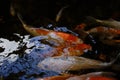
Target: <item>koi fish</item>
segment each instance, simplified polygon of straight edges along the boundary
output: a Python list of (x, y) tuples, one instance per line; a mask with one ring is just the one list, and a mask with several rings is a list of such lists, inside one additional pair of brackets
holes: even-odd
[[(115, 37), (116, 37), (120, 35), (120, 30), (112, 28), (105, 27), (101, 26), (98, 27), (96, 27), (89, 30), (85, 32), (90, 33), (98, 33), (102, 34), (103, 38), (106, 37), (104, 38), (113, 39)], [(104, 36), (103, 37), (103, 35), (104, 35)]]
[[(69, 56), (79, 56), (83, 54), (84, 52), (85, 51), (91, 48), (92, 47), (86, 44), (66, 44), (68, 43), (62, 44), (58, 42), (60, 41), (47, 37), (49, 36), (39, 36), (31, 38), (31, 41), (30, 42), (34, 44), (35, 44), (33, 50), (37, 48), (38, 53), (42, 54), (40, 55), (45, 57), (56, 56), (62, 56), (60, 55)], [(34, 51), (35, 53), (36, 51), (36, 50)]]
[(56, 72), (62, 73), (63, 72), (64, 73), (66, 71), (75, 71), (85, 69), (92, 69), (105, 68), (111, 66), (118, 58), (120, 54), (115, 58), (115, 59), (109, 62), (104, 62), (100, 61), (87, 58), (74, 56), (66, 56), (52, 57), (47, 58), (42, 61), (43, 62), (38, 63), (38, 67), (42, 69), (55, 71)]
[(111, 72), (91, 72), (93, 73), (89, 73), (78, 76), (74, 76), (67, 79), (65, 80), (116, 80), (118, 79), (111, 77), (114, 76), (115, 76), (115, 74)]
[(39, 78), (35, 80), (65, 80), (69, 78), (70, 77), (72, 77), (72, 75), (58, 75), (60, 76), (55, 76), (44, 78)]
[(119, 43), (120, 43), (120, 40), (118, 39), (113, 39), (120, 36), (120, 30), (118, 29), (108, 27), (98, 26), (100, 27), (96, 27), (91, 29), (85, 32), (90, 33), (98, 33), (94, 35), (99, 35), (99, 39), (105, 44), (111, 45), (115, 45)]
[(10, 14), (13, 16), (15, 16), (15, 11), (13, 7), (13, 4), (11, 2), (10, 9)]
[(55, 76), (44, 78), (39, 78), (36, 80), (118, 80), (116, 78), (112, 78), (116, 75), (114, 73), (110, 72), (93, 72), (89, 73), (80, 75), (69, 75), (71, 74), (65, 75), (61, 75)]
[(103, 32), (111, 34), (120, 34), (120, 30), (112, 28), (105, 27), (101, 26), (93, 28), (88, 31), (89, 33), (94, 32)]
[(50, 30), (40, 27), (42, 28), (35, 28), (26, 24), (27, 23), (24, 23), (19, 13), (18, 15), (17, 15), (23, 26), (25, 30), (32, 34), (34, 36), (41, 36), (39, 35), (47, 36), (47, 35), (52, 37), (53, 38), (58, 38), (58, 40), (62, 40), (62, 39), (66, 41), (69, 41), (72, 42), (70, 41), (74, 42), (83, 43), (83, 41), (76, 36), (75, 36), (71, 34), (66, 33), (57, 31)]
[(87, 19), (91, 20), (97, 23), (99, 23), (104, 26), (107, 26), (113, 28), (120, 29), (120, 22), (113, 19), (106, 20), (102, 20), (94, 18), (95, 17), (88, 16)]
[(42, 28), (34, 28), (24, 23), (19, 14), (18, 13), (18, 17), (23, 25), (23, 26), (25, 29), (27, 31), (33, 35), (34, 36), (41, 36), (39, 35), (44, 36), (48, 36), (50, 40), (55, 40), (62, 45), (56, 47), (57, 51), (61, 53), (59, 54), (56, 55), (61, 55), (62, 53), (66, 53), (68, 55), (79, 55), (83, 54), (85, 50), (91, 50), (92, 49), (90, 45), (84, 44), (82, 40), (76, 36), (74, 36), (74, 35), (62, 32), (50, 30)]
[(56, 20), (57, 23), (62, 15), (62, 11), (63, 13), (64, 9), (68, 8), (70, 6), (66, 6), (62, 8), (61, 8), (59, 12), (57, 13), (56, 17), (55, 21)]
[(85, 79), (81, 77), (68, 78), (63, 76), (58, 76), (54, 77), (51, 77), (43, 79), (35, 79), (38, 80), (118, 80), (115, 78), (103, 77), (99, 76), (95, 77), (97, 76), (93, 77), (89, 77), (86, 79)]

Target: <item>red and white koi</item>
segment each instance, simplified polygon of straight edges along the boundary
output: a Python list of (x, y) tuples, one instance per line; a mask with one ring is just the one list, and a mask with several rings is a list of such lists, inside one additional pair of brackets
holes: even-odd
[(67, 54), (68, 55), (79, 55), (83, 54), (85, 50), (91, 50), (91, 46), (83, 43), (83, 41), (79, 38), (78, 37), (71, 34), (66, 33), (62, 32), (61, 32), (50, 30), (43, 28), (34, 28), (24, 23), (19, 14), (18, 13), (18, 17), (20, 21), (21, 21), (23, 26), (25, 30), (32, 34), (34, 36), (40, 36), (40, 35), (44, 36), (48, 36), (49, 38), (57, 40), (61, 45), (56, 47), (58, 48), (57, 49), (59, 53), (60, 51)]
[(73, 42), (83, 43), (83, 41), (79, 38), (78, 37), (71, 34), (66, 33), (62, 32), (61, 32), (50, 30), (43, 28), (35, 28), (26, 24), (27, 23), (24, 23), (20, 15), (18, 13), (18, 17), (22, 24), (25, 30), (27, 31), (34, 36), (41, 36), (39, 35), (49, 36), (53, 38), (55, 38), (59, 40), (61, 40)]

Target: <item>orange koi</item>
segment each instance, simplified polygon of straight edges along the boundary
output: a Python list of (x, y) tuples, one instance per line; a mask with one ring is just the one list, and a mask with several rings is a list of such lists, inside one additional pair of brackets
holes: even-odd
[(83, 54), (84, 50), (91, 50), (91, 46), (83, 43), (83, 41), (79, 38), (78, 37), (71, 34), (66, 33), (57, 31), (50, 30), (43, 28), (34, 28), (24, 23), (20, 15), (18, 13), (18, 17), (22, 24), (25, 30), (32, 34), (34, 36), (40, 36), (40, 35), (44, 36), (48, 36), (49, 38), (57, 40), (61, 45), (56, 47), (56, 48), (59, 53), (59, 54), (56, 55), (61, 55), (62, 53), (66, 53), (68, 55), (79, 55)]
[(93, 28), (88, 31), (89, 33), (94, 32), (103, 32), (113, 34), (120, 34), (120, 30), (112, 28), (105, 27), (101, 26), (95, 28)]
[(61, 32), (50, 30), (43, 28), (35, 28), (26, 24), (27, 23), (24, 23), (20, 15), (18, 13), (18, 17), (22, 24), (25, 30), (32, 34), (34, 36), (44, 35), (45, 36), (49, 36), (53, 38), (56, 38), (54, 37), (58, 38), (58, 41), (60, 39), (61, 41), (61, 39), (65, 41), (71, 42), (75, 42), (82, 43), (84, 42), (76, 36), (74, 36), (74, 35), (62, 32)]
[(116, 80), (118, 79), (112, 78), (105, 77), (99, 76), (95, 77), (91, 77), (87, 80)]
[(34, 36), (38, 35), (42, 35), (51, 36), (49, 37), (57, 39), (67, 42), (72, 42), (79, 43), (83, 43), (83, 41), (79, 38), (78, 37), (71, 34), (66, 33), (62, 32), (55, 31), (44, 29), (39, 29), (41, 28), (37, 29), (34, 28), (34, 32), (36, 32), (36, 35)]
[(36, 80), (118, 80), (116, 78), (110, 77), (116, 74), (109, 72), (91, 72), (93, 73), (89, 73), (81, 75), (71, 75), (69, 74), (65, 75), (61, 75), (55, 76), (44, 78), (39, 78)]
[(43, 79), (39, 78), (36, 80), (65, 80), (70, 77), (72, 76), (70, 75), (63, 75), (59, 76), (55, 76), (44, 78)]
[(70, 76), (53, 76), (55, 77), (51, 77), (43, 79), (36, 79), (39, 80), (118, 80), (114, 78), (103, 77), (99, 76), (100, 77), (96, 76), (98, 77), (90, 77), (87, 79), (80, 78), (76, 79), (78, 78), (72, 79), (67, 78)]
[(93, 73), (89, 73), (78, 76), (74, 76), (67, 79), (65, 80), (116, 80), (118, 79), (111, 77), (115, 75), (114, 73), (108, 72), (91, 72)]

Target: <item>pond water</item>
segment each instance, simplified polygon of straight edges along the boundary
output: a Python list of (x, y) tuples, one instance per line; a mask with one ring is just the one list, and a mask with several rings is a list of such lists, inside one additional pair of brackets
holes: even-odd
[[(43, 70), (37, 67), (38, 62), (39, 62), (45, 58), (45, 56), (42, 56), (46, 53), (52, 49), (53, 48), (49, 46), (44, 44), (40, 43), (40, 39), (46, 38), (42, 36), (41, 37), (37, 37), (30, 39), (29, 40), (29, 35), (26, 35), (24, 39), (20, 39), (23, 41), (17, 41), (17, 42), (13, 40), (14, 41), (7, 40), (9, 39), (1, 38), (0, 39), (0, 48), (3, 49), (0, 54), (0, 74), (1, 78), (6, 80), (10, 79), (15, 80), (32, 80), (38, 77), (45, 77), (49, 76), (58, 75), (58, 73), (51, 71)], [(23, 36), (18, 36), (21, 37)]]
[[(2, 27), (0, 30), (0, 80), (33, 80), (37, 78), (47, 77), (50, 76), (59, 75), (59, 73), (52, 71), (44, 70), (37, 67), (38, 63), (46, 58), (46, 57), (54, 55), (54, 52), (51, 51), (53, 51), (55, 50), (54, 46), (59, 45), (55, 42), (49, 42), (49, 39), (47, 42), (43, 40), (49, 38), (46, 36), (40, 36), (34, 37), (32, 36), (24, 30), (19, 20), (14, 18), (13, 17), (9, 19), (5, 19), (4, 16), (1, 16), (0, 19), (0, 26)], [(106, 55), (107, 55), (105, 60), (102, 61), (110, 61), (110, 58), (115, 58), (116, 55), (120, 50), (118, 49), (120, 48), (119, 45), (115, 46), (110, 46), (101, 44), (101, 43), (90, 36), (86, 38), (84, 42), (88, 43), (88, 44), (92, 45), (93, 49), (93, 51), (86, 53), (83, 56), (96, 59), (98, 58), (100, 52), (107, 53)], [(61, 31), (73, 34), (74, 35), (79, 36), (77, 33), (72, 31), (67, 28), (69, 27), (55, 27), (54, 25), (45, 23), (44, 23), (45, 21), (44, 19), (43, 24), (48, 25), (46, 26), (41, 26), (49, 29), (53, 28), (53, 30), (57, 31)], [(90, 70), (88, 71), (84, 70), (80, 72), (80, 71), (77, 71), (78, 75), (80, 73), (80, 74), (94, 71), (106, 71), (116, 73), (118, 78), (120, 76), (119, 71), (120, 73), (120, 69), (117, 67), (119, 66), (113, 66), (114, 69), (109, 68), (105, 70)], [(119, 65), (120, 64), (119, 59), (116, 63)], [(40, 20), (36, 20), (37, 23), (41, 21)], [(76, 71), (71, 73), (75, 73), (76, 75)], [(35, 24), (34, 22), (30, 24)], [(118, 51), (116, 54), (116, 50), (118, 50)], [(49, 54), (50, 51), (52, 54)], [(109, 60), (106, 60), (107, 59)]]

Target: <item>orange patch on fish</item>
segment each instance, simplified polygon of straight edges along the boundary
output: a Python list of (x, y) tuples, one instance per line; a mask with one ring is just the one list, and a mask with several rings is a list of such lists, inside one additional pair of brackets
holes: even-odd
[(82, 50), (89, 49), (90, 51), (91, 47), (92, 46), (85, 44), (80, 44), (76, 45), (75, 49), (81, 50), (80, 49)]
[(118, 79), (106, 77), (100, 76), (93, 76), (95, 77), (91, 77), (88, 79), (86, 80), (116, 80)]
[(115, 34), (120, 34), (120, 30), (112, 28), (105, 27), (101, 26), (95, 28), (93, 28), (87, 32), (103, 32)]
[(76, 30), (80, 30), (84, 29), (87, 25), (84, 23), (80, 23), (82, 24), (77, 25), (75, 29)]
[(84, 52), (84, 50), (91, 50), (91, 46), (86, 44), (78, 44), (72, 45), (73, 44), (67, 46), (67, 45), (62, 46), (58, 46), (56, 49), (58, 52), (58, 54), (53, 55), (55, 56), (65, 55), (74, 56), (79, 56), (83, 54)]
[(62, 44), (56, 47), (55, 47), (57, 52), (59, 52), (53, 56), (59, 56), (63, 54), (71, 55), (75, 56), (79, 56), (83, 54), (84, 52), (84, 50), (88, 49), (86, 50), (91, 50), (91, 46), (86, 44), (83, 44), (82, 40), (76, 36), (74, 36), (74, 35), (62, 32), (52, 31), (54, 30), (40, 29), (36, 29), (37, 34), (49, 36), (51, 36), (51, 38), (54, 37), (52, 38), (56, 37), (54, 38), (59, 41), (60, 39), (63, 40)]
[(75, 44), (77, 45), (70, 46), (68, 49), (69, 52), (71, 56), (75, 56), (75, 55), (79, 56), (83, 54), (84, 52), (84, 50), (91, 50), (91, 46), (86, 44)]
[(54, 76), (41, 79), (36, 79), (39, 80), (65, 80), (69, 78), (70, 77), (72, 76), (70, 75), (67, 75), (63, 76)]
[(46, 35), (50, 32), (48, 30), (40, 29), (35, 29), (38, 34), (42, 35)]
[(64, 33), (62, 32), (56, 32), (56, 35), (60, 36), (62, 38), (66, 41), (71, 42), (77, 42), (79, 38), (78, 37), (71, 34)]
[(69, 34), (67, 33), (54, 31), (45, 29), (35, 29), (37, 33), (38, 34), (43, 35), (47, 35), (51, 33), (55, 34), (55, 35), (60, 37), (61, 38), (65, 41), (70, 42), (81, 42), (79, 38), (78, 37), (71, 34)]

